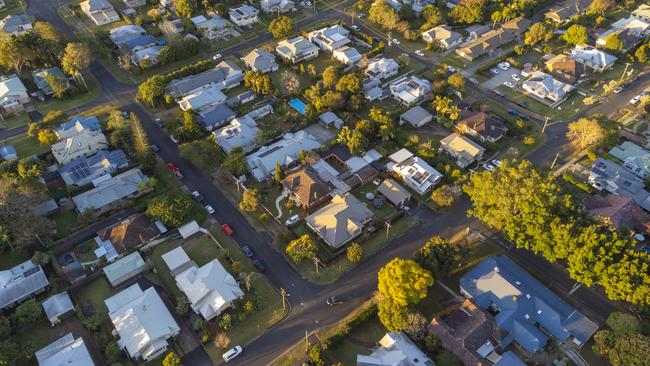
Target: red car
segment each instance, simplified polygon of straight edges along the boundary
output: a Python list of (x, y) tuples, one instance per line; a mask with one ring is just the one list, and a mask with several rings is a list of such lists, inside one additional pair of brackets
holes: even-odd
[(228, 235), (231, 236), (234, 232), (231, 227), (227, 224), (222, 224), (221, 226), (223, 231)]

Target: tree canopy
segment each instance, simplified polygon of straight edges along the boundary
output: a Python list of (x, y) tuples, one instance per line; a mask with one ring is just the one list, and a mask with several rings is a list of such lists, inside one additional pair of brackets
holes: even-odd
[(589, 37), (587, 28), (583, 26), (578, 24), (574, 24), (568, 28), (566, 32), (562, 37), (566, 42), (573, 45), (586, 44)]
[(605, 138), (605, 132), (597, 119), (582, 118), (573, 122), (568, 125), (567, 138), (576, 149), (581, 150), (591, 147), (600, 143)]
[(204, 212), (201, 210), (197, 210), (195, 201), (188, 195), (183, 193), (176, 192), (174, 193), (167, 193), (160, 196), (156, 197), (149, 201), (146, 212), (147, 215), (162, 222), (166, 225), (178, 227), (194, 219), (196, 215), (197, 211)]
[(268, 30), (272, 34), (274, 38), (279, 39), (285, 38), (291, 35), (294, 31), (294, 23), (292, 19), (286, 16), (281, 16), (278, 18), (272, 20), (269, 24)]
[(413, 260), (408, 259), (394, 258), (379, 271), (378, 278), (378, 288), (379, 292), (399, 306), (406, 306), (416, 303), (426, 296), (428, 289), (433, 283), (433, 279), (430, 273)]
[(300, 237), (290, 242), (286, 248), (286, 253), (290, 256), (293, 261), (297, 263), (301, 262), (306, 259), (311, 260), (316, 256), (316, 245), (313, 241), (309, 235), (305, 234)]
[(454, 246), (450, 241), (439, 236), (434, 236), (425, 243), (424, 246), (415, 251), (413, 256), (415, 261), (425, 269), (431, 272), (433, 278), (438, 279), (450, 274), (458, 265), (456, 258), (456, 250)]

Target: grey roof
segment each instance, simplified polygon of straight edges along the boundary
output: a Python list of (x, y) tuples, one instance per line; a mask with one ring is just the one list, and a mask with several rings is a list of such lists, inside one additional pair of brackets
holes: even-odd
[(15, 160), (17, 157), (17, 152), (13, 146), (11, 145), (0, 146), (0, 157), (5, 160)]
[(305, 218), (306, 223), (329, 245), (334, 248), (338, 248), (362, 233), (364, 227), (374, 216), (373, 212), (363, 203), (350, 194), (346, 194), (345, 196), (335, 195), (329, 204)]
[[(484, 259), (460, 279), (461, 290), (480, 308), (484, 310), (497, 308), (498, 312), (494, 317), (496, 323), (502, 331), (510, 332), (500, 342), (504, 348), (514, 340), (532, 354), (545, 346), (548, 340), (547, 332), (562, 342), (572, 337), (583, 343), (587, 342), (599, 327), (560, 298), (504, 255)], [(540, 330), (538, 325), (543, 327), (545, 331)]]
[(243, 58), (243, 62), (249, 67), (262, 72), (270, 72), (273, 68), (278, 67), (278, 65), (275, 60), (275, 56), (269, 52), (261, 49), (254, 49)]
[(420, 126), (424, 121), (432, 118), (432, 114), (425, 109), (418, 105), (410, 109), (401, 115), (400, 118), (408, 122), (412, 125), (416, 126)]
[(376, 191), (386, 197), (392, 204), (397, 205), (401, 204), (410, 199), (411, 195), (409, 191), (401, 186), (391, 178), (384, 180), (378, 187)]
[(633, 198), (636, 203), (646, 210), (650, 209), (650, 192), (646, 191), (644, 181), (639, 178), (620, 164), (614, 162), (603, 158), (597, 158), (594, 162), (590, 170), (589, 182), (597, 184), (601, 186), (610, 193), (615, 193), (624, 196)]
[(75, 339), (72, 333), (69, 333), (41, 349), (35, 352), (35, 356), (40, 366), (94, 366), (94, 362), (84, 342), (83, 338), (80, 337)]
[(31, 207), (30, 209), (34, 214), (42, 216), (46, 216), (55, 211), (60, 207), (58, 205), (55, 199), (48, 199), (38, 204)]
[(511, 351), (508, 351), (503, 354), (501, 359), (493, 365), (496, 366), (526, 366), (526, 362), (525, 364), (515, 353)]
[(302, 151), (309, 151), (320, 148), (321, 144), (310, 134), (306, 130), (301, 130), (294, 133), (287, 133), (279, 140), (272, 144), (263, 146), (259, 149), (246, 157), (247, 164), (254, 177), (259, 181), (265, 180), (275, 169), (277, 161), (283, 167), (291, 165), (298, 160), (298, 153)]
[(22, 26), (29, 24), (31, 25), (31, 21), (29, 17), (25, 14), (16, 14), (12, 15), (9, 15), (1, 20), (0, 21), (0, 29), (5, 31), (9, 33), (14, 33), (12, 32), (20, 31)]
[(255, 145), (258, 129), (254, 120), (248, 116), (244, 116), (239, 118), (232, 120), (230, 124), (214, 132), (213, 133), (215, 139), (220, 147), (227, 153), (231, 153), (233, 149), (240, 147), (246, 152), (251, 150)]
[(147, 181), (148, 177), (141, 172), (139, 168), (135, 168), (114, 177), (107, 181), (102, 183), (95, 188), (80, 194), (72, 198), (77, 209), (81, 214), (87, 209), (100, 209), (117, 201), (136, 193), (140, 190), (140, 185)]
[(175, 79), (168, 83), (166, 88), (168, 94), (175, 98), (179, 98), (185, 96), (198, 89), (212, 84), (223, 83), (226, 88), (240, 83), (243, 79), (242, 70), (236, 64), (229, 60), (224, 60), (218, 64), (215, 68), (195, 75), (191, 75), (181, 79)]
[(25, 299), (49, 286), (48, 280), (40, 265), (36, 265), (30, 260), (7, 270), (0, 271), (0, 309), (3, 309)]
[(116, 286), (128, 279), (141, 272), (145, 265), (144, 259), (142, 257), (139, 252), (135, 251), (134, 252), (103, 268), (103, 271), (110, 283), (114, 286)]
[(64, 165), (57, 170), (65, 183), (69, 185), (83, 186), (90, 183), (101, 176), (107, 174), (111, 174), (122, 168), (128, 166), (128, 161), (124, 152), (119, 149), (111, 151), (102, 150), (89, 157), (80, 157)]
[(62, 71), (59, 67), (52, 67), (34, 71), (32, 73), (33, 80), (37, 87), (41, 90), (46, 94), (54, 93), (50, 84), (46, 79), (47, 75), (53, 75), (57, 79), (64, 80), (66, 87), (69, 85), (68, 80)]
[(47, 317), (53, 326), (59, 321), (59, 317), (71, 311), (74, 311), (74, 306), (69, 295), (68, 295), (67, 291), (65, 291), (54, 295), (43, 302), (42, 305)]
[(333, 126), (337, 128), (337, 129), (341, 129), (344, 123), (342, 119), (341, 119), (334, 113), (330, 111), (324, 113), (319, 116), (319, 120), (323, 123), (328, 126)]
[(233, 119), (237, 114), (225, 104), (219, 104), (215, 106), (199, 112), (197, 116), (197, 120), (206, 130), (210, 131), (227, 123)]

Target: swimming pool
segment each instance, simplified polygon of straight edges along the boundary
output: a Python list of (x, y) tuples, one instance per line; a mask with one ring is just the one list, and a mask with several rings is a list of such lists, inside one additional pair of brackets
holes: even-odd
[(299, 99), (295, 98), (288, 102), (290, 106), (300, 113), (300, 114), (304, 116), (305, 115), (306, 105), (306, 104)]

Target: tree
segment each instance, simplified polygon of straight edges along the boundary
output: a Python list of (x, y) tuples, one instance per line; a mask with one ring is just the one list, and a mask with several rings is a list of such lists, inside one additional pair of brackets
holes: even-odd
[(381, 322), (388, 331), (399, 331), (405, 328), (407, 323), (408, 307), (398, 304), (389, 298), (379, 293), (377, 300), (378, 316)]
[(86, 44), (80, 43), (75, 43), (71, 42), (66, 46), (61, 62), (64, 72), (75, 78), (80, 78), (87, 89), (87, 86), (83, 74), (87, 71), (92, 61), (92, 52)]
[(64, 77), (59, 77), (53, 74), (54, 73), (45, 73), (45, 80), (50, 87), (53, 93), (56, 98), (62, 98), (69, 87), (68, 81)]
[[(181, 360), (179, 356), (177, 355), (172, 351), (166, 355), (162, 362), (163, 366), (180, 366), (181, 364)], [(181, 1), (183, 0), (179, 0), (177, 1)]]
[(309, 355), (309, 359), (310, 365), (317, 366), (323, 366), (325, 365), (325, 361), (321, 358), (321, 349), (319, 344), (314, 344), (310, 349)]
[(578, 24), (574, 24), (568, 28), (566, 32), (562, 37), (566, 42), (573, 45), (586, 44), (589, 37), (587, 28), (583, 26)]
[(146, 212), (147, 215), (153, 218), (161, 221), (166, 225), (177, 227), (182, 225), (190, 221), (194, 218), (196, 205), (194, 201), (189, 195), (181, 193), (167, 193), (160, 196), (156, 197), (149, 201)]
[(485, 0), (465, 0), (453, 8), (451, 10), (448, 15), (451, 21), (458, 24), (470, 24), (482, 22), (484, 18), (484, 14), (483, 12), (486, 7)]
[(609, 315), (607, 321), (607, 325), (617, 334), (631, 335), (635, 333), (639, 333), (642, 331), (640, 321), (636, 317), (628, 313), (618, 312), (614, 312)]
[(281, 16), (276, 19), (273, 19), (269, 24), (268, 30), (272, 34), (274, 38), (278, 39), (285, 38), (291, 35), (294, 31), (294, 24), (292, 19), (286, 16)]
[(367, 143), (367, 139), (361, 131), (357, 129), (352, 130), (348, 126), (344, 126), (339, 132), (337, 139), (338, 142), (346, 145), (352, 154), (359, 155), (364, 154)]
[(116, 341), (111, 341), (106, 347), (104, 353), (104, 355), (109, 364), (111, 364), (116, 362), (120, 359), (121, 353), (119, 346)]
[(451, 206), (455, 202), (455, 197), (454, 193), (451, 188), (447, 185), (442, 185), (432, 191), (431, 196), (431, 200), (438, 206), (443, 208)]
[(16, 362), (19, 357), (19, 347), (16, 343), (11, 340), (6, 340), (4, 341), (0, 341), (0, 365), (5, 366), (15, 366)]
[(173, 0), (178, 15), (183, 17), (190, 18), (194, 12), (198, 8), (197, 0)]
[(553, 38), (553, 29), (548, 29), (544, 23), (540, 22), (533, 24), (525, 34), (524, 37), (524, 45), (534, 46), (541, 42), (545, 43), (549, 41)]
[(0, 226), (1, 242), (10, 245), (14, 248), (37, 242), (49, 243), (53, 237), (54, 223), (47, 218), (34, 214), (29, 208), (45, 199), (45, 188), (39, 181), (32, 178), (33, 179), (22, 179), (20, 186), (0, 184)]
[(274, 181), (276, 184), (280, 184), (283, 178), (283, 170), (281, 165), (279, 161), (276, 161), (276, 164), (274, 172)]
[(310, 236), (305, 234), (300, 237), (290, 242), (286, 248), (286, 252), (291, 258), (295, 263), (300, 263), (305, 259), (312, 260), (316, 255), (316, 244), (312, 240)]
[(591, 14), (602, 14), (607, 10), (613, 6), (615, 5), (614, 0), (592, 0), (591, 4), (590, 4), (588, 12)]
[(350, 94), (354, 94), (359, 93), (362, 89), (362, 79), (358, 73), (349, 73), (342, 76), (338, 81), (336, 85), (336, 90), (343, 93)]
[(133, 111), (130, 115), (131, 125), (130, 131), (132, 132), (132, 149), (142, 169), (148, 172), (153, 172), (157, 163), (156, 155), (152, 148), (146, 133), (137, 115)]
[(182, 113), (181, 118), (181, 126), (176, 132), (178, 133), (178, 137), (184, 140), (192, 140), (196, 139), (200, 137), (204, 134), (204, 130), (202, 126), (198, 123), (195, 112), (192, 110), (187, 110)]
[(259, 199), (257, 189), (249, 188), (251, 189), (246, 189), (243, 193), (241, 202), (240, 202), (239, 206), (242, 211), (248, 212), (252, 212), (256, 211), (258, 207), (258, 203)]
[(594, 336), (594, 344), (593, 349), (595, 353), (608, 358), (609, 362), (612, 366), (646, 366), (650, 364), (646, 355), (650, 352), (650, 338), (642, 333), (639, 325), (639, 321), (631, 315), (623, 313), (615, 312), (609, 315), (607, 323), (613, 330), (600, 330)]
[(58, 141), (58, 137), (54, 131), (50, 129), (43, 129), (38, 132), (38, 142), (44, 145), (51, 145)]
[(434, 236), (425, 243), (424, 246), (415, 251), (413, 257), (416, 262), (425, 269), (430, 271), (434, 279), (439, 279), (450, 274), (452, 270), (458, 266), (456, 259), (456, 250), (450, 241), (438, 236)]
[(270, 77), (261, 73), (258, 71), (247, 71), (244, 77), (244, 83), (246, 87), (250, 89), (255, 93), (259, 95), (267, 95), (272, 93), (272, 87)]
[(650, 45), (648, 44), (644, 44), (637, 48), (635, 52), (635, 57), (639, 63), (647, 63), (650, 58)]
[(380, 293), (400, 306), (407, 306), (418, 302), (426, 296), (429, 287), (434, 283), (430, 273), (424, 269), (416, 262), (408, 259), (395, 258), (379, 270), (378, 279), (378, 289)]
[(390, 30), (396, 29), (400, 20), (398, 13), (384, 0), (375, 1), (370, 8), (368, 14), (368, 19), (373, 22), (381, 26), (382, 28)]
[(331, 89), (335, 87), (339, 79), (339, 72), (340, 68), (335, 65), (331, 65), (333, 66), (329, 66), (324, 70), (322, 75), (323, 85), (326, 89)]
[(346, 252), (347, 259), (352, 263), (357, 263), (361, 261), (363, 253), (363, 249), (362, 248), (358, 243), (354, 242), (347, 247)]
[(597, 119), (582, 118), (569, 124), (566, 136), (571, 143), (576, 149), (581, 150), (597, 145), (605, 138), (605, 132), (598, 121)]
[(463, 91), (464, 89), (465, 84), (465, 80), (463, 76), (459, 73), (455, 73), (455, 74), (450, 75), (447, 80), (449, 86), (458, 91)]
[(439, 8), (431, 4), (427, 4), (423, 6), (421, 14), (422, 18), (425, 20), (425, 24), (420, 28), (423, 30), (427, 30), (442, 24), (444, 20), (443, 16)]
[(180, 316), (184, 315), (188, 312), (190, 307), (189, 302), (185, 295), (178, 295), (176, 299), (176, 311)]
[(12, 69), (16, 71), (16, 73), (21, 74), (24, 66), (32, 61), (32, 55), (18, 40), (18, 38), (9, 33), (4, 31), (0, 31), (0, 65), (5, 69)]
[(618, 34), (611, 34), (606, 38), (604, 48), (615, 53), (619, 52), (623, 49), (624, 45)]
[(435, 364), (441, 366), (462, 366), (463, 362), (453, 353), (449, 351), (445, 350), (436, 355), (435, 360)]
[(245, 175), (248, 170), (246, 164), (244, 152), (241, 148), (234, 148), (231, 152), (224, 160), (222, 164), (222, 167), (231, 174), (236, 177), (241, 177), (239, 176)]
[(416, 13), (415, 12), (410, 4), (403, 4), (398, 12), (399, 18), (403, 20), (411, 20), (415, 18), (416, 17)]
[(4, 316), (0, 316), (0, 339), (3, 339), (8, 337), (11, 335), (12, 329), (11, 323), (8, 318)]
[(151, 108), (155, 108), (155, 101), (163, 95), (165, 89), (166, 83), (165, 78), (161, 75), (154, 75), (145, 81), (138, 87), (138, 91), (136, 96), (138, 100), (148, 104)]
[(31, 299), (24, 302), (16, 307), (16, 315), (18, 319), (18, 323), (22, 326), (27, 326), (35, 323), (42, 315), (42, 308), (40, 304), (33, 299)]
[(27, 133), (28, 137), (33, 138), (38, 138), (38, 135), (40, 131), (40, 125), (36, 122), (32, 122), (28, 124), (28, 128)]

